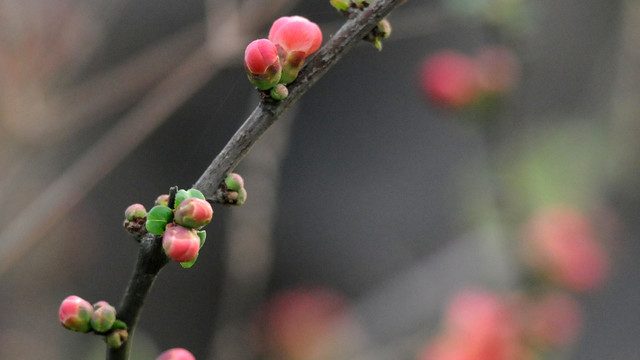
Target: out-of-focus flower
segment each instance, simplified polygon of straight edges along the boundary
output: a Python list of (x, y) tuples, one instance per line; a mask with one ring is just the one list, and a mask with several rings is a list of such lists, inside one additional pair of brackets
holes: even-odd
[(166, 351), (161, 354), (156, 360), (196, 360), (193, 354), (187, 350), (183, 348), (174, 348)]
[(420, 85), (427, 98), (435, 104), (444, 108), (455, 109), (465, 108), (473, 104), (475, 108), (492, 105), (495, 101), (511, 92), (519, 80), (520, 67), (517, 56), (509, 49), (502, 45), (482, 47), (474, 57), (450, 50), (444, 50), (433, 55), (424, 62), (420, 70)]
[(464, 349), (465, 353), (472, 356), (470, 359), (481, 360), (508, 360), (519, 359), (523, 351), (520, 341), (521, 328), (511, 305), (498, 294), (480, 290), (468, 290), (460, 293), (453, 298), (449, 304), (445, 316), (445, 337)]
[(470, 57), (458, 52), (447, 50), (438, 53), (428, 58), (423, 64), (420, 73), (420, 85), (426, 96), (436, 104), (445, 108), (462, 108), (474, 101), (478, 94), (479, 89), (478, 80), (479, 74), (478, 67), (475, 61)]
[(498, 95), (507, 93), (513, 89), (517, 83), (520, 73), (520, 65), (517, 57), (509, 48), (499, 45), (494, 46), (488, 46), (479, 50), (475, 57), (479, 70), (479, 86), (482, 91)]
[(525, 309), (525, 325), (528, 341), (539, 347), (551, 347), (555, 348), (567, 345), (574, 341), (578, 334), (582, 324), (582, 313), (581, 308), (577, 301), (567, 294), (555, 292), (547, 294), (540, 298), (532, 301), (528, 304), (528, 309)]
[(576, 291), (586, 291), (595, 289), (600, 286), (608, 273), (609, 261), (607, 254), (596, 238), (596, 233), (590, 221), (583, 213), (571, 208), (549, 208), (541, 211), (533, 216), (526, 226), (523, 239), (522, 250), (525, 263), (558, 285), (564, 286)]
[(261, 311), (257, 327), (259, 339), (262, 350), (270, 356), (292, 360), (297, 360), (323, 358), (331, 358), (330, 354), (343, 344), (344, 340), (349, 341), (352, 334), (341, 332), (346, 325), (353, 325), (346, 301), (340, 296), (335, 293), (322, 289), (311, 289), (309, 290), (292, 290), (281, 293), (268, 302)]
[(91, 304), (78, 296), (72, 295), (63, 300), (59, 308), (59, 320), (64, 327), (70, 330), (80, 332), (88, 332), (91, 327), (90, 321), (93, 312), (93, 308)]

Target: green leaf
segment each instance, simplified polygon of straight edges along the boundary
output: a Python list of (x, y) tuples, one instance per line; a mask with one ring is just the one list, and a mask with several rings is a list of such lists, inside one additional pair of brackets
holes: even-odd
[(331, 0), (330, 3), (331, 5), (339, 11), (344, 11), (348, 9), (349, 7), (349, 3), (341, 0)]
[(126, 330), (127, 328), (127, 327), (126, 323), (120, 320), (116, 319), (112, 327), (112, 329), (117, 329)]
[(198, 190), (194, 188), (190, 189), (187, 192), (189, 196), (187, 197), (194, 197), (198, 198), (202, 200), (206, 200), (205, 196)]
[(379, 38), (376, 38), (373, 42), (374, 46), (380, 51), (382, 50), (382, 43)]
[(186, 199), (190, 197), (188, 192), (186, 190), (182, 189), (180, 189), (176, 194), (175, 196), (174, 209), (177, 209), (180, 204)]
[(198, 231), (197, 234), (200, 239), (200, 247), (201, 249), (204, 244), (206, 239), (206, 231), (202, 230), (203, 231)]
[(194, 259), (190, 261), (186, 262), (182, 262), (180, 263), (183, 268), (191, 268), (195, 263), (198, 257), (198, 255), (196, 255)]
[(149, 212), (145, 226), (148, 232), (158, 235), (162, 235), (165, 230), (167, 224), (173, 220), (173, 211), (169, 207), (161, 205), (157, 205), (152, 208)]

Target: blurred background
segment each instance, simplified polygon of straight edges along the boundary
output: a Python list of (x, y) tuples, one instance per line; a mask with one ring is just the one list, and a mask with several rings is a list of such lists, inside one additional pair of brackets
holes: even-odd
[[(412, 0), (397, 8), (388, 18), (394, 30), (380, 52), (365, 41), (353, 50), (272, 127), (236, 171), (244, 176), (249, 200), (240, 208), (217, 207), (197, 264), (188, 271), (171, 262), (161, 272), (144, 309), (135, 338), (134, 360), (154, 359), (162, 350), (184, 346), (199, 359), (415, 359), (419, 360), (640, 359), (640, 294), (639, 193), (640, 69), (640, 3), (633, 0)], [(71, 294), (118, 305), (136, 260), (137, 245), (122, 229), (124, 208), (135, 202), (149, 207), (174, 184), (189, 189), (260, 99), (241, 68), (244, 48), (253, 38), (266, 37), (270, 24), (280, 16), (298, 14), (320, 24), (326, 41), (345, 20), (327, 1), (207, 0), (0, 0), (0, 198), (5, 205), (0, 208), (0, 359), (102, 359), (105, 345), (99, 337), (72, 333), (60, 327), (55, 315), (62, 299)]]

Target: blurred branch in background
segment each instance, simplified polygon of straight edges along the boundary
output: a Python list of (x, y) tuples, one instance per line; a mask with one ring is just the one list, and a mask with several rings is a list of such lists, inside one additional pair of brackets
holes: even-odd
[[(110, 130), (94, 145), (80, 156), (60, 177), (53, 182), (17, 216), (13, 217), (0, 234), (0, 274), (12, 267), (29, 249), (36, 245), (43, 235), (71, 209), (105, 176), (123, 159), (217, 72), (238, 58), (245, 45), (258, 29), (272, 18), (264, 15), (263, 22), (237, 24), (242, 18), (230, 2), (222, 2), (224, 9), (216, 8), (213, 25), (209, 27), (208, 44), (197, 49), (179, 66), (154, 88)], [(154, 54), (166, 47), (154, 48), (138, 58), (140, 62), (134, 62), (111, 74), (120, 76), (144, 66), (144, 61), (155, 60)], [(168, 40), (168, 47), (184, 37), (197, 34), (198, 25), (182, 35)], [(94, 83), (99, 85), (103, 81), (119, 80), (108, 76), (104, 79)], [(269, 7), (270, 11), (277, 13), (279, 7)], [(247, 5), (253, 15), (256, 8)], [(143, 87), (131, 86), (132, 91)], [(253, 5), (267, 2), (257, 0)], [(101, 106), (97, 106), (94, 110), (102, 110)]]

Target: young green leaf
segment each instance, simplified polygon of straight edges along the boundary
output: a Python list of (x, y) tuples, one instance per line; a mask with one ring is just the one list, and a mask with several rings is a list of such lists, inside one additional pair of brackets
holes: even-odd
[(158, 235), (162, 235), (165, 230), (167, 224), (173, 220), (173, 211), (169, 207), (161, 205), (155, 206), (149, 211), (145, 225), (148, 232)]

